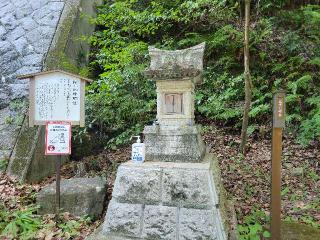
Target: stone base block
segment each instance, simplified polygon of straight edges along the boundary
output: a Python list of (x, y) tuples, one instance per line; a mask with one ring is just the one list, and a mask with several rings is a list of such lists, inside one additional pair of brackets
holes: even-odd
[(182, 162), (198, 162), (202, 161), (204, 154), (205, 156), (206, 148), (201, 137), (200, 132), (197, 126), (163, 126), (156, 125), (154, 126), (146, 126), (144, 130), (146, 151), (145, 153), (145, 157), (147, 161), (159, 161)]
[[(105, 198), (106, 190), (106, 180), (99, 177), (94, 178), (76, 178), (64, 180), (61, 181), (61, 189), (60, 187), (61, 195), (60, 199), (62, 211), (69, 212), (76, 216), (85, 216), (87, 215), (93, 218), (96, 218), (100, 216), (103, 210), (103, 206)], [(55, 213), (55, 201), (56, 187), (55, 182), (43, 188), (39, 193), (37, 197), (37, 202), (40, 206), (38, 213), (41, 214)]]
[(161, 162), (146, 162), (142, 164), (135, 164), (132, 162), (127, 162), (119, 167), (112, 196), (112, 200), (109, 204), (105, 220), (98, 239), (136, 239), (155, 240), (159, 239), (172, 240), (181, 240), (210, 239), (226, 240), (229, 233), (228, 223), (224, 206), (221, 204), (224, 193), (220, 184), (216, 184), (218, 177), (217, 172), (214, 168), (216, 159), (211, 155), (207, 154), (203, 163), (183, 163)]
[(219, 217), (217, 211), (213, 208), (209, 210), (205, 209), (196, 209), (164, 206), (160, 205), (152, 205), (134, 204), (120, 203), (114, 200), (110, 202), (110, 203), (106, 220), (103, 226), (103, 231), (106, 235), (122, 237), (125, 237), (129, 239), (143, 239), (154, 240), (158, 239), (171, 240), (181, 239), (185, 240), (204, 239), (210, 240), (219, 239), (226, 239), (225, 236), (218, 219)]

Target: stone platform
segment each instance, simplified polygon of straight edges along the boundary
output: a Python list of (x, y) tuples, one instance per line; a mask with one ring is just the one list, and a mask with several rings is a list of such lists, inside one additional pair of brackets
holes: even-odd
[(136, 164), (129, 162), (122, 164), (119, 168), (112, 196), (112, 200), (109, 204), (105, 221), (99, 233), (95, 233), (90, 239), (108, 239), (112, 240), (147, 239), (153, 240), (160, 239), (172, 240), (219, 239), (219, 240), (228, 239), (228, 227), (226, 213), (224, 206), (219, 205), (224, 194), (221, 184), (215, 184), (220, 177), (217, 166), (216, 160), (211, 154), (207, 154), (202, 163), (146, 162), (142, 164)]

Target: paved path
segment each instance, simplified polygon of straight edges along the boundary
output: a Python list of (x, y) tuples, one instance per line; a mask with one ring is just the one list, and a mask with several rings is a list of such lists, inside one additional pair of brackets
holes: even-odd
[(17, 75), (30, 73), (40, 71), (43, 65), (43, 61), (51, 43), (64, 6), (64, 0), (0, 0), (0, 116), (0, 158), (7, 154), (12, 147), (16, 132), (14, 126), (8, 124), (15, 116), (9, 107), (9, 103), (15, 100), (26, 96), (28, 88), (28, 80), (16, 80)]

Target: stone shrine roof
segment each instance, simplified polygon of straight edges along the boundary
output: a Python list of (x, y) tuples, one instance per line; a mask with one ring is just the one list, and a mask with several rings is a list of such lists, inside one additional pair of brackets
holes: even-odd
[(149, 47), (149, 54), (151, 58), (150, 68), (146, 69), (145, 74), (148, 78), (156, 80), (174, 80), (188, 78), (193, 78), (197, 80), (196, 82), (200, 81), (200, 77), (203, 69), (203, 56), (205, 47), (205, 43), (202, 43), (187, 49), (171, 51), (167, 50), (161, 50), (153, 47)]

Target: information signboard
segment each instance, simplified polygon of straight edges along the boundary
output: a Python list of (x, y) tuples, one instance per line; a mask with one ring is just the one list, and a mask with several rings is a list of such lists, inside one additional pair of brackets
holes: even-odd
[(48, 76), (44, 75), (38, 76), (35, 82), (35, 98), (34, 107), (35, 121), (52, 121), (56, 120), (77, 122), (80, 121), (80, 80), (72, 76), (66, 75), (59, 73), (55, 73)]
[(85, 113), (84, 104), (85, 88), (86, 82), (93, 82), (90, 79), (77, 75), (60, 70), (53, 70), (51, 71), (42, 72), (20, 76), (17, 78), (30, 80), (29, 99), (29, 126), (32, 127), (35, 125), (46, 125), (45, 144), (45, 155), (60, 155), (56, 162), (56, 223), (59, 223), (60, 199), (60, 181), (61, 155), (71, 155), (71, 125), (80, 125), (80, 127), (84, 127), (85, 121)]
[(51, 121), (66, 121), (71, 122), (72, 125), (79, 125), (84, 128), (85, 118), (84, 99), (86, 82), (91, 82), (92, 80), (60, 70), (55, 70), (51, 71), (43, 72), (33, 74), (23, 75), (18, 78), (23, 79), (29, 78), (30, 82), (29, 99), (30, 100), (29, 107), (29, 126), (32, 127), (35, 125), (46, 125), (46, 122)]
[(48, 155), (67, 155), (71, 154), (71, 124), (68, 122), (48, 122), (46, 125), (45, 147), (45, 154)]

